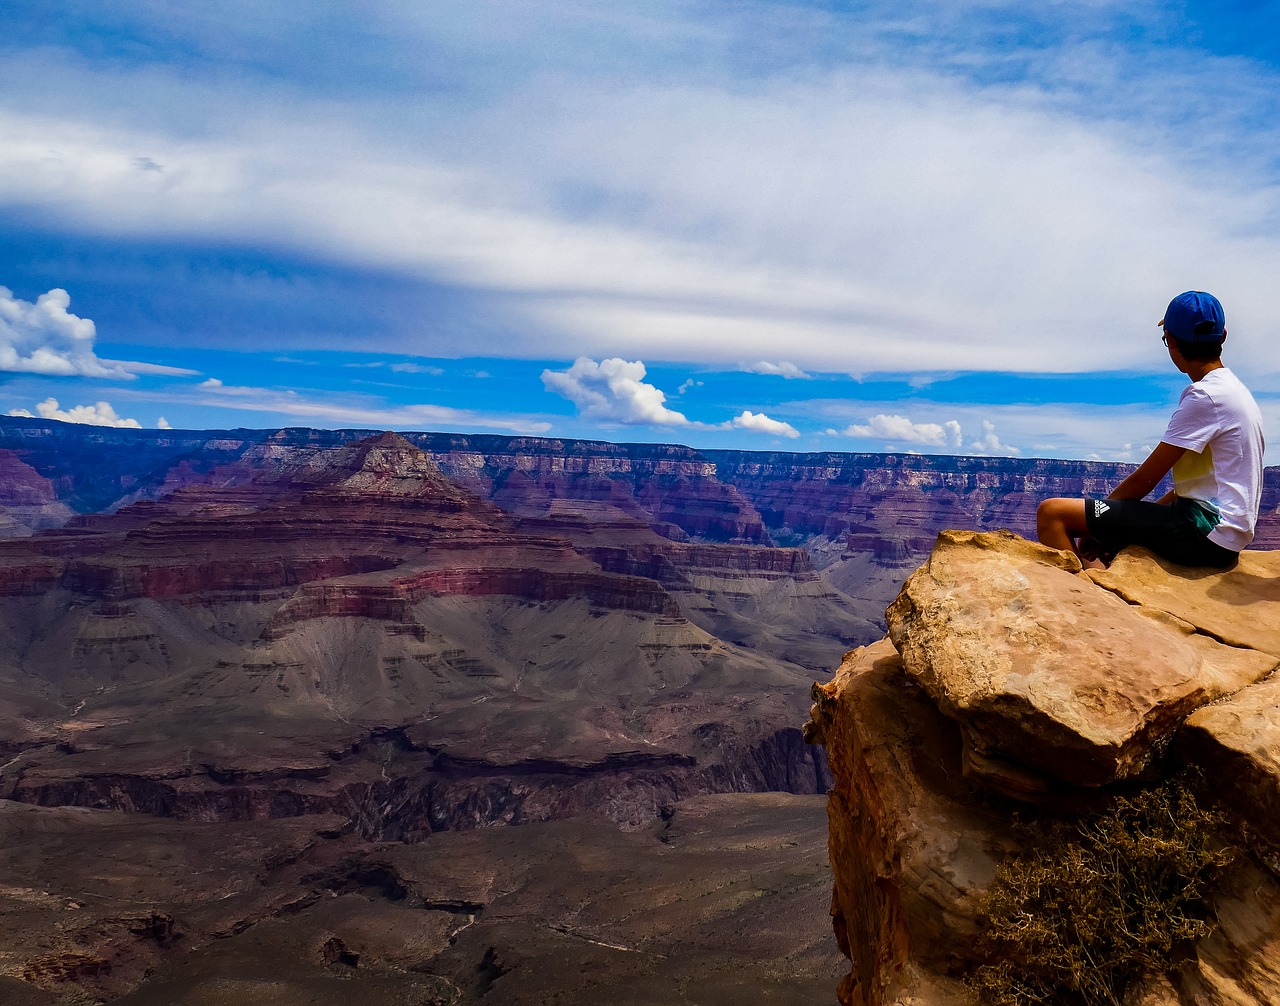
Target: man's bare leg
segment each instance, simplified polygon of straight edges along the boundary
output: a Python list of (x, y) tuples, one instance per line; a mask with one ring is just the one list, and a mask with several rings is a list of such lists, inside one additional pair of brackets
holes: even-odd
[(1105, 568), (1105, 564), (1098, 559), (1082, 555), (1077, 540), (1088, 536), (1086, 516), (1086, 501), (1082, 499), (1053, 498), (1044, 501), (1039, 505), (1037, 513), (1037, 534), (1040, 542), (1050, 547), (1075, 553), (1085, 568)]

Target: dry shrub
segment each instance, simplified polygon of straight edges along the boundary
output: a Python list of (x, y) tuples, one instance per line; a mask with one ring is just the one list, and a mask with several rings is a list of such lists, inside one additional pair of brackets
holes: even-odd
[(1027, 828), (1027, 852), (1002, 863), (983, 906), (990, 924), (982, 943), (983, 963), (969, 981), (988, 1006), (1020, 1006), (1048, 1003), (1118, 1006), (1128, 985), (1141, 974), (1169, 971), (1177, 955), (1209, 932), (1209, 895), (1215, 878), (1230, 860), (1230, 849), (1222, 839), (1224, 820), (1220, 814), (1199, 807), (1189, 789), (1181, 783), (1170, 783), (1131, 796), (1115, 798), (1103, 812), (1076, 822), (1039, 823)]

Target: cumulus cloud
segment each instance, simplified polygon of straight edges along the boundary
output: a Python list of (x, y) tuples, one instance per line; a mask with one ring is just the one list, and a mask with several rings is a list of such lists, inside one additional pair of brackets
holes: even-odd
[(655, 386), (645, 382), (646, 368), (643, 362), (611, 358), (596, 362), (587, 358), (578, 358), (567, 371), (543, 370), (541, 377), (546, 389), (572, 401), (586, 417), (629, 425), (689, 426), (690, 422), (684, 415), (666, 407), (664, 393)]
[[(107, 401), (100, 401), (92, 405), (77, 405), (67, 410), (60, 409), (58, 400), (51, 397), (37, 404), (36, 411), (41, 418), (66, 422), (99, 426), (131, 428), (141, 428), (141, 423), (135, 419), (119, 417), (112, 406)], [(36, 418), (26, 409), (11, 409), (8, 415), (17, 417)]]
[[(1016, 455), (1020, 453), (1019, 449), (1002, 442), (996, 432), (995, 426), (990, 420), (982, 420), (982, 435), (976, 440), (969, 444), (969, 450), (975, 454), (992, 455)], [(958, 434), (959, 428), (957, 423), (956, 429)]]
[[(689, 420), (686, 416), (667, 407), (665, 393), (645, 380), (647, 372), (643, 362), (613, 358), (596, 362), (587, 358), (580, 358), (566, 371), (543, 370), (542, 378), (545, 388), (575, 403), (584, 417), (627, 425), (676, 426), (699, 430), (732, 429), (795, 438), (801, 435), (789, 424), (749, 410), (721, 423), (708, 423)], [(679, 393), (702, 383), (690, 380), (681, 385)]]
[(740, 367), (744, 372), (780, 376), (786, 379), (811, 379), (811, 375), (792, 363), (784, 361), (774, 362), (760, 361), (752, 364), (745, 364)]
[(79, 376), (129, 378), (133, 376), (121, 363), (99, 359), (94, 353), (95, 327), (93, 321), (76, 316), (69, 311), (70, 297), (64, 289), (55, 288), (42, 295), (33, 303), (17, 298), (10, 289), (0, 286), (0, 371), (20, 372), (52, 376)]
[[(915, 422), (906, 416), (882, 413), (871, 417), (865, 424), (852, 424), (838, 432), (844, 436), (879, 440), (896, 444), (908, 444), (939, 448), (964, 449), (971, 453), (983, 455), (1017, 455), (1021, 453), (1019, 449), (1001, 440), (992, 421), (985, 419), (980, 420), (982, 433), (966, 445), (963, 429), (959, 421), (953, 419), (942, 423), (930, 422)], [(832, 435), (838, 431), (827, 429), (827, 434)]]
[(935, 447), (960, 447), (962, 433), (959, 423), (953, 420), (942, 424), (929, 422), (917, 423), (902, 415), (877, 414), (869, 419), (866, 424), (851, 424), (841, 431), (845, 437), (873, 438), (901, 443), (916, 444)]
[(157, 421), (157, 429), (166, 430), (172, 429), (172, 427), (168, 420), (163, 416), (160, 416)]
[(771, 419), (766, 415), (745, 410), (738, 416), (732, 419), (728, 425), (733, 428), (746, 430), (791, 438), (798, 438), (801, 433), (788, 423)]

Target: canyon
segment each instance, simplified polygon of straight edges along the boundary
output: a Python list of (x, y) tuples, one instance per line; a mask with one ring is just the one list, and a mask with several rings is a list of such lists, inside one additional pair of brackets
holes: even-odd
[[(5, 856), (3, 1002), (231, 1003), (269, 996), (284, 1003), (600, 1002), (732, 1002), (763, 989), (788, 1001), (829, 1002), (842, 966), (827, 926), (826, 794), (843, 763), (801, 737), (811, 683), (886, 633), (885, 609), (946, 529), (1031, 531), (1040, 497), (1104, 492), (1129, 469), (1101, 462), (886, 455), (698, 451), (687, 447), (433, 433), (308, 430), (142, 431), (2, 417), (0, 429), (0, 839)], [(1268, 469), (1259, 546), (1280, 541), (1280, 477)], [(976, 778), (1032, 780), (973, 743), (966, 764)]]

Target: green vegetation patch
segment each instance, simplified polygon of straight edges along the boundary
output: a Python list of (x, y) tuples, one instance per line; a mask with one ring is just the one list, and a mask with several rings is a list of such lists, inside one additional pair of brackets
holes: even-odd
[(1053, 821), (1027, 826), (1027, 852), (1001, 864), (983, 907), (990, 924), (981, 946), (983, 962), (969, 982), (988, 1006), (1022, 1006), (1045, 1003), (1119, 1006), (1126, 988), (1143, 973), (1164, 973), (1174, 966), (1176, 957), (1209, 932), (1209, 896), (1216, 878), (1231, 859), (1231, 848), (1223, 841), (1224, 817), (1199, 807), (1191, 791), (1182, 783), (1170, 783), (1131, 796), (1117, 797), (1101, 812), (1075, 822)]

